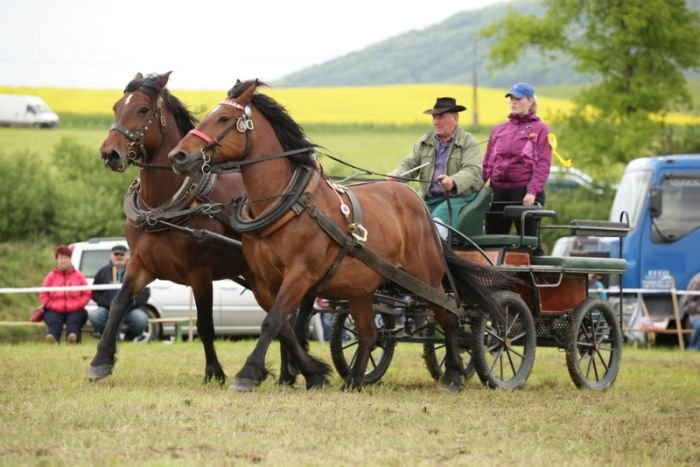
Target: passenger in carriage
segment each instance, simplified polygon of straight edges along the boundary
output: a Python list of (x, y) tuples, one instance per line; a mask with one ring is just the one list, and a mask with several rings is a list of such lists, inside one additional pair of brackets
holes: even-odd
[[(483, 163), (483, 181), (490, 181), (493, 192), (492, 208), (486, 218), (486, 234), (509, 234), (513, 221), (503, 219), (502, 212), (507, 203), (522, 203), (525, 207), (537, 204), (544, 206), (545, 200), (544, 187), (550, 172), (552, 150), (548, 142), (549, 128), (536, 114), (537, 108), (537, 101), (533, 87), (526, 83), (518, 82), (505, 95), (509, 100), (510, 113), (507, 121), (495, 127), (490, 136)], [(524, 231), (525, 236), (538, 236), (539, 220), (531, 219), (525, 222)], [(539, 255), (545, 254), (539, 244), (532, 254)], [(520, 225), (516, 221), (516, 229), (520, 235)]]
[[(439, 97), (432, 108), (422, 112), (432, 116), (433, 130), (420, 137), (415, 144), (411, 152), (387, 178), (395, 177), (412, 179), (419, 178), (420, 182), (419, 191), (433, 217), (453, 226), (457, 224), (459, 211), (476, 197), (477, 192), (483, 187), (482, 174), (482, 164), (478, 143), (474, 137), (459, 126), (459, 113), (467, 109), (463, 106), (457, 104), (453, 97)], [(453, 214), (450, 220), (450, 207)]]

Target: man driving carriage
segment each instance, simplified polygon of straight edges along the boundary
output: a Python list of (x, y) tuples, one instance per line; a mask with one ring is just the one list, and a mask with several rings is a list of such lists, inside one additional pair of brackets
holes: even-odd
[(453, 97), (439, 97), (432, 108), (422, 112), (432, 116), (433, 130), (420, 137), (415, 144), (412, 151), (390, 175), (392, 177), (412, 179), (418, 176), (420, 183), (419, 192), (434, 217), (449, 225), (456, 226), (459, 211), (476, 197), (476, 193), (482, 188), (482, 162), (478, 143), (474, 137), (459, 126), (459, 113), (467, 109), (463, 106), (457, 104)]

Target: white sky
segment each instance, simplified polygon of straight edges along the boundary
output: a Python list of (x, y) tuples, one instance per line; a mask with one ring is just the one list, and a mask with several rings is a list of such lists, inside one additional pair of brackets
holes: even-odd
[(0, 20), (0, 85), (119, 89), (137, 72), (147, 73), (173, 71), (168, 85), (174, 89), (226, 89), (233, 80), (256, 78), (269, 82), (288, 74), (364, 48), (387, 38), (436, 24), (461, 11), (477, 9), (508, 0), (344, 0), (340, 2), (329, 0), (171, 0), (4, 0)]

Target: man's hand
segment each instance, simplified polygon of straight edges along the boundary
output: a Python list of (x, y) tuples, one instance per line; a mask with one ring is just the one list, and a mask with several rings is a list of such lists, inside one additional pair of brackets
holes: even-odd
[(397, 181), (395, 177), (399, 176), (398, 172), (395, 170), (386, 175), (384, 180), (389, 181)]
[(451, 176), (445, 175), (440, 175), (439, 177), (438, 175), (438, 180), (441, 186), (446, 192), (450, 192), (453, 188), (455, 186), (454, 181)]

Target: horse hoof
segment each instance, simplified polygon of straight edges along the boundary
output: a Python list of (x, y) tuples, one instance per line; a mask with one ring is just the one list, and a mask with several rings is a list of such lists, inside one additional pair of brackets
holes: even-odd
[(91, 366), (89, 370), (87, 375), (87, 379), (91, 382), (95, 382), (105, 378), (111, 375), (114, 365), (110, 364), (101, 364), (96, 366)]
[(245, 378), (235, 378), (232, 384), (230, 385), (229, 389), (233, 391), (240, 392), (250, 392), (255, 390), (259, 386), (259, 382), (251, 379)]

